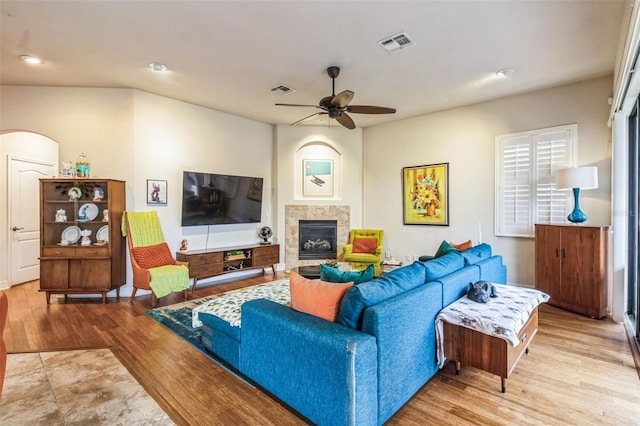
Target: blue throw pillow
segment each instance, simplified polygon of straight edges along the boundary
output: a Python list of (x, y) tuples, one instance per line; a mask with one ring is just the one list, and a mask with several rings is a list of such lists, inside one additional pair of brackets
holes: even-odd
[(377, 304), (424, 284), (425, 271), (423, 264), (418, 261), (410, 265), (398, 268), (382, 276), (349, 288), (342, 299), (336, 322), (356, 330), (360, 330), (362, 326), (362, 319), (364, 310), (369, 307)]
[(373, 279), (374, 275), (374, 265), (372, 264), (362, 271), (342, 271), (336, 268), (324, 264), (320, 264), (320, 279), (323, 281), (335, 283), (343, 283), (352, 282), (355, 284), (359, 284)]
[(473, 247), (461, 253), (464, 259), (465, 265), (472, 265), (476, 264), (481, 261), (490, 258), (492, 255), (491, 246), (485, 243), (481, 244)]
[(436, 259), (445, 255), (452, 252), (455, 252), (460, 251), (454, 247), (448, 242), (445, 240), (443, 240), (436, 253), (434, 256), (435, 260)]

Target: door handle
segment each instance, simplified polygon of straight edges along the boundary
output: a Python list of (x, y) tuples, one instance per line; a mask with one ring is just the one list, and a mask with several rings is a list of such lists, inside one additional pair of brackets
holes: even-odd
[(12, 229), (13, 232), (14, 230), (14, 232), (19, 230), (23, 230), (25, 228), (21, 227), (16, 227), (15, 225)]

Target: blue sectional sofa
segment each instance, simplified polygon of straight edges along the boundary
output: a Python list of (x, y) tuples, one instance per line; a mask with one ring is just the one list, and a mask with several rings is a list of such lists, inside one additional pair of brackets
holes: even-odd
[(203, 323), (202, 336), (205, 347), (312, 422), (319, 425), (381, 425), (394, 415), (438, 370), (436, 355), (435, 317), (441, 309), (466, 294), (469, 283), (480, 279), (498, 283), (506, 283), (506, 270), (501, 257), (492, 255), (490, 245), (482, 244), (463, 252), (455, 252), (427, 262), (417, 262), (397, 269), (373, 280), (351, 287), (343, 297), (336, 324), (265, 299), (249, 301), (242, 306), (242, 328), (233, 327), (213, 315), (199, 314)]

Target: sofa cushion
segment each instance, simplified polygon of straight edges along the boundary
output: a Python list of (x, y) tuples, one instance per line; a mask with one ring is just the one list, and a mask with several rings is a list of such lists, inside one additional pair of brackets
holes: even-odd
[(473, 247), (471, 239), (466, 241), (458, 244), (452, 243), (454, 242), (449, 242), (451, 246), (455, 247), (458, 251), (465, 251)]
[(436, 259), (445, 255), (452, 252), (459, 251), (449, 243), (447, 241), (443, 240), (439, 247), (434, 256)]
[(161, 266), (172, 265), (176, 263), (168, 247), (167, 243), (161, 243), (156, 245), (137, 247), (133, 247), (133, 255), (140, 267), (144, 269), (149, 269)]
[(346, 291), (341, 303), (336, 322), (351, 328), (360, 330), (362, 323), (362, 318), (364, 310), (369, 307), (377, 304), (424, 284), (424, 279), (425, 275), (424, 264), (420, 262), (414, 262), (413, 264), (398, 268), (376, 279), (353, 286)]
[(329, 321), (335, 322), (340, 303), (345, 293), (353, 284), (353, 282), (343, 283), (332, 283), (323, 281), (318, 279), (312, 280), (304, 277), (292, 271), (290, 275), (290, 282), (291, 300), (292, 308), (302, 312), (322, 318)]
[(343, 283), (352, 282), (356, 284), (372, 280), (374, 276), (374, 268), (373, 264), (368, 265), (367, 268), (361, 271), (342, 271), (337, 268), (322, 264), (320, 266), (320, 280), (333, 283)]
[(460, 253), (456, 251), (423, 263), (426, 270), (425, 278), (425, 282), (433, 281), (461, 269), (465, 266), (465, 262)]
[(483, 243), (460, 253), (464, 260), (465, 265), (473, 265), (483, 260), (490, 258), (492, 254), (491, 250), (491, 246), (485, 243)]
[(353, 243), (353, 253), (360, 253), (375, 254), (378, 246), (378, 240), (375, 238), (354, 238)]

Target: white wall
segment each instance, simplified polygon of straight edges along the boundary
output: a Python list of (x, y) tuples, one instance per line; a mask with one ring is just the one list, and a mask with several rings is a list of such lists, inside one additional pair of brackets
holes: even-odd
[[(92, 176), (125, 180), (127, 184), (127, 209), (134, 210), (158, 209), (167, 242), (172, 250), (176, 250), (183, 236), (189, 239), (189, 249), (196, 249), (258, 242), (257, 229), (263, 225), (271, 225), (273, 204), (269, 190), (272, 186), (273, 140), (272, 126), (186, 103), (130, 89), (73, 88), (53, 87), (2, 86), (0, 93), (0, 131), (25, 130), (41, 134), (60, 142), (60, 160), (74, 160), (83, 151), (90, 159)], [(182, 174), (183, 170), (233, 174), (264, 177), (263, 224), (214, 226), (209, 230), (205, 227), (180, 228)], [(146, 206), (146, 182), (147, 178), (168, 180), (168, 206)], [(127, 285), (121, 292), (125, 296), (131, 291), (131, 272), (128, 264)]]
[[(365, 129), (363, 134), (364, 144), (364, 227), (381, 227), (385, 232), (386, 250), (403, 262), (406, 255), (434, 254), (442, 240), (461, 242), (470, 239), (477, 243), (480, 228), (483, 241), (492, 245), (495, 254), (501, 254), (507, 267), (509, 282), (534, 286), (534, 239), (498, 237), (494, 236), (494, 204), (495, 140), (496, 135), (573, 123), (578, 123), (578, 165), (596, 165), (599, 169), (599, 190), (581, 191), (581, 208), (588, 216), (588, 225), (610, 225), (611, 159), (610, 129), (606, 125), (609, 109), (607, 101), (612, 91), (612, 77), (605, 77), (584, 82), (500, 99)], [(401, 172), (403, 167), (449, 162), (450, 227), (403, 225), (402, 214), (402, 185)]]
[[(277, 173), (276, 182), (277, 206), (276, 210), (277, 220), (277, 227), (274, 231), (276, 242), (281, 242), (281, 259), (284, 254), (284, 206), (293, 204), (302, 205), (331, 205), (350, 206), (350, 228), (358, 228), (362, 226), (362, 156), (363, 146), (361, 129), (347, 130), (337, 125), (333, 127), (299, 126), (279, 125), (275, 127), (275, 141), (276, 163), (273, 168)], [(301, 191), (302, 171), (302, 157), (312, 145), (322, 150), (323, 144), (328, 154), (331, 150), (341, 158), (334, 171), (338, 176), (337, 188), (334, 192), (334, 196), (328, 199), (303, 198)], [(346, 241), (338, 243), (343, 245)]]

